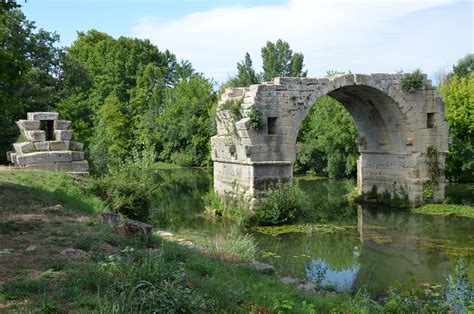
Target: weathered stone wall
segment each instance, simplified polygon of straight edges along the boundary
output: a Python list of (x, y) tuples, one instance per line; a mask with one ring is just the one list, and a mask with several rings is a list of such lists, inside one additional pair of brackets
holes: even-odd
[[(58, 120), (58, 113), (52, 112), (31, 112), (27, 114), (27, 120), (20, 120), (16, 122), (21, 132), (24, 141), (13, 144), (15, 150), (7, 153), (7, 159), (17, 166), (55, 171), (63, 171), (73, 173), (88, 173), (89, 168), (87, 160), (85, 160), (82, 143), (72, 141), (71, 121), (62, 120)], [(49, 121), (50, 130), (41, 130), (41, 121)], [(51, 135), (53, 138), (46, 138)]]
[[(219, 108), (228, 100), (240, 101), (243, 119), (234, 122), (231, 113), (225, 110), (217, 110), (217, 124), (218, 134), (212, 138), (212, 156), (214, 163), (214, 187), (219, 194), (240, 192), (252, 197), (257, 193), (264, 192), (269, 184), (279, 179), (291, 180), (293, 163), (296, 157), (296, 139), (302, 123), (311, 108), (320, 97), (327, 95), (341, 102), (351, 115), (357, 127), (359, 134), (357, 141), (359, 145), (360, 157), (358, 164), (358, 192), (369, 192), (375, 185), (378, 192), (388, 191), (392, 194), (408, 194), (410, 201), (415, 204), (422, 202), (423, 183), (430, 180), (426, 159), (427, 148), (434, 147), (437, 151), (442, 176), (434, 190), (434, 200), (441, 200), (444, 196), (444, 162), (448, 147), (448, 127), (444, 119), (444, 106), (440, 97), (429, 81), (425, 79), (423, 88), (419, 92), (410, 93), (402, 91), (400, 84), (404, 74), (374, 74), (370, 75), (349, 74), (326, 78), (276, 78), (271, 82), (253, 85), (248, 88), (236, 88), (226, 90), (219, 103)], [(258, 108), (262, 113), (266, 128), (260, 131), (252, 130), (248, 116), (252, 107)]]

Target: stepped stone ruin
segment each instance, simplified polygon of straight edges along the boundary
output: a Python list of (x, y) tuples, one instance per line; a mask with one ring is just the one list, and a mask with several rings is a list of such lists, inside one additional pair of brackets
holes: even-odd
[(29, 112), (27, 115), (27, 120), (20, 120), (16, 122), (21, 132), (21, 137), (25, 141), (14, 143), (14, 151), (7, 152), (7, 159), (15, 165), (24, 167), (56, 171), (64, 171), (70, 173), (88, 173), (89, 168), (87, 160), (85, 160), (83, 149), (83, 144), (72, 140), (71, 121), (62, 120), (58, 120), (58, 113), (54, 112)]
[[(303, 121), (316, 101), (324, 96), (329, 96), (340, 102), (351, 115), (359, 133), (357, 140), (360, 156), (357, 165), (357, 185), (359, 193), (367, 193), (375, 190), (379, 193), (387, 192), (392, 195), (407, 196), (411, 204), (422, 204), (426, 188), (432, 189), (432, 200), (437, 201), (444, 199), (445, 180), (444, 169), (448, 146), (448, 126), (444, 118), (444, 104), (436, 90), (425, 76), (421, 90), (412, 92), (404, 91), (400, 85), (406, 74), (346, 74), (323, 78), (296, 78), (282, 77), (266, 83), (252, 85), (246, 88), (232, 88), (225, 91), (219, 103), (216, 118), (218, 132), (211, 140), (214, 169), (214, 189), (220, 195), (241, 193), (251, 198), (260, 193), (264, 193), (275, 181), (292, 179), (297, 150), (297, 137)], [(259, 124), (265, 126), (259, 130), (252, 127), (254, 119), (258, 118), (257, 111), (261, 116)], [(234, 107), (231, 111), (225, 104), (233, 101)], [(239, 114), (236, 114), (235, 104), (239, 106)]]

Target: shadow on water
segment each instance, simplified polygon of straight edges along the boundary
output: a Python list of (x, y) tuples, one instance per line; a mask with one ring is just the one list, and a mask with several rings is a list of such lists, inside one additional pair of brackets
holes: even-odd
[[(309, 218), (311, 222), (337, 224), (349, 226), (348, 231), (325, 234), (316, 232), (304, 233), (291, 233), (274, 236), (254, 233), (261, 255), (260, 260), (273, 264), (281, 275), (303, 278), (316, 284), (331, 287), (338, 290), (356, 289), (369, 283), (368, 288), (373, 292), (384, 290), (396, 281), (406, 282), (412, 278), (416, 279), (418, 283), (444, 283), (448, 274), (452, 273), (458, 259), (463, 257), (469, 270), (470, 281), (474, 283), (474, 220), (449, 216), (443, 217), (413, 214), (408, 211), (394, 210), (386, 207), (351, 205), (347, 202), (344, 196), (355, 187), (353, 180), (299, 179), (299, 184), (311, 199), (314, 210)], [(158, 227), (186, 235), (191, 238), (211, 238), (220, 237), (228, 231), (229, 223), (210, 219), (203, 216), (204, 207), (203, 196), (212, 189), (212, 177), (211, 172), (203, 170), (178, 169), (180, 170), (161, 170), (156, 173), (156, 181), (159, 186), (152, 198), (152, 205), (150, 221)], [(450, 185), (447, 190), (447, 195), (454, 202), (471, 202), (470, 185)]]

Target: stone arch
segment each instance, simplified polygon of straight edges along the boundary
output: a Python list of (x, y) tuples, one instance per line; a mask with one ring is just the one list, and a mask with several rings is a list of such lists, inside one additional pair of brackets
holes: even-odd
[[(406, 194), (413, 203), (421, 202), (422, 184), (430, 179), (423, 157), (428, 147), (435, 146), (439, 154), (440, 166), (444, 170), (444, 160), (447, 150), (447, 126), (444, 120), (444, 107), (438, 95), (426, 78), (423, 90), (416, 93), (407, 93), (401, 90), (400, 85), (403, 75), (374, 74), (370, 75), (348, 74), (330, 78), (275, 78), (273, 82), (255, 85), (248, 88), (229, 89), (223, 96), (220, 105), (229, 100), (241, 101), (243, 118), (239, 121), (232, 121), (229, 113), (224, 110), (217, 114), (218, 135), (212, 138), (215, 190), (219, 193), (226, 193), (233, 189), (246, 193), (250, 196), (265, 191), (269, 184), (279, 179), (292, 179), (292, 166), (296, 156), (296, 138), (302, 122), (315, 102), (321, 97), (327, 95), (341, 102), (351, 115), (359, 132), (358, 141), (361, 155), (358, 164), (358, 187), (360, 192), (369, 192), (375, 185), (379, 192), (387, 191), (393, 194)], [(260, 111), (267, 125), (265, 130), (258, 132), (251, 128), (248, 116), (253, 107)], [(444, 197), (444, 183), (442, 179), (436, 190), (436, 199)], [(437, 115), (435, 127), (428, 127), (427, 120), (429, 115)]]

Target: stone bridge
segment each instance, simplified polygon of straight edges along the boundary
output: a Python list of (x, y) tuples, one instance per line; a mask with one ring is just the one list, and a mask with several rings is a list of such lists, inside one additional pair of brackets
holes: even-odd
[[(400, 85), (405, 74), (347, 74), (326, 78), (276, 78), (272, 81), (243, 88), (227, 89), (219, 101), (216, 120), (218, 134), (211, 139), (214, 168), (214, 190), (221, 195), (228, 193), (242, 193), (251, 198), (259, 193), (264, 193), (269, 186), (279, 179), (291, 180), (293, 175), (292, 168), (296, 155), (296, 140), (301, 125), (311, 108), (320, 97), (327, 95), (339, 101), (352, 116), (358, 131), (359, 159), (357, 165), (357, 188), (359, 193), (368, 192), (376, 186), (378, 194), (386, 191), (393, 195), (407, 195), (412, 205), (423, 202), (423, 187), (426, 182), (433, 182), (433, 200), (443, 200), (445, 184), (444, 168), (448, 145), (448, 126), (444, 119), (444, 104), (429, 80), (424, 77), (423, 86), (418, 92), (404, 92)], [(260, 131), (252, 128), (250, 113), (259, 111), (262, 115), (264, 126)], [(440, 179), (432, 180), (433, 166), (429, 166), (429, 158), (434, 159)], [(240, 106), (240, 114), (228, 109), (229, 100)]]

